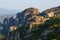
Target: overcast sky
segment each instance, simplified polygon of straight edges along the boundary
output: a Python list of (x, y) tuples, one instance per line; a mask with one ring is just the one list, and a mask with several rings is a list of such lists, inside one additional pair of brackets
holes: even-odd
[(23, 10), (30, 7), (34, 7), (40, 9), (38, 10), (42, 11), (49, 8), (53, 7), (60, 6), (60, 0), (0, 0), (0, 8), (4, 8), (14, 10)]

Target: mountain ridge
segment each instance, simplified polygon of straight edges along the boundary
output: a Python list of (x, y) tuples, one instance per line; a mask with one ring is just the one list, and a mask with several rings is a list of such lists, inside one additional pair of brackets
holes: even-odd
[[(59, 7), (51, 8), (51, 9), (48, 9), (42, 12), (41, 14), (37, 8), (28, 8), (21, 12), (17, 13), (16, 15), (8, 18), (6, 17), (6, 18), (4, 18), (2, 25), (0, 25), (0, 27), (3, 27), (3, 30), (2, 30), (5, 36), (5, 34), (7, 35), (7, 38), (9, 38), (7, 40), (9, 39), (9, 40), (12, 39), (12, 40), (17, 40), (18, 37), (18, 40), (19, 40), (19, 38), (21, 38), (21, 40), (24, 40), (25, 39), (26, 40), (30, 39), (30, 38), (33, 40), (35, 39), (33, 37), (35, 37), (33, 35), (37, 36), (36, 35), (40, 35), (42, 32), (43, 31), (43, 35), (42, 36), (45, 39), (44, 36), (45, 36), (45, 32), (49, 33), (49, 32), (52, 32), (50, 28), (53, 28), (51, 27), (49, 28), (49, 29), (47, 27), (49, 27), (50, 26), (53, 25), (54, 29), (56, 28), (57, 23), (59, 23), (60, 22), (60, 19), (59, 19), (60, 16), (59, 14), (60, 14), (60, 6)], [(44, 29), (48, 29), (49, 30), (43, 31)], [(21, 35), (21, 37), (17, 36), (17, 35)], [(11, 36), (6, 34), (11, 34)], [(58, 28), (60, 26), (59, 24)], [(41, 30), (41, 33), (40, 33), (40, 30)], [(38, 33), (38, 34), (35, 34), (35, 33)], [(37, 38), (41, 36), (36, 37)], [(32, 38), (30, 37), (33, 36)], [(58, 14), (59, 16), (57, 16)], [(56, 25), (54, 25), (55, 23)], [(19, 30), (19, 32), (17, 30)], [(18, 32), (16, 33), (16, 31)], [(42, 27), (45, 26), (45, 27)], [(31, 32), (32, 32), (32, 35)], [(41, 25), (39, 26), (39, 25)], [(41, 29), (41, 28), (43, 28)], [(36, 32), (34, 33), (34, 32)], [(58, 21), (59, 21), (59, 22)], [(38, 32), (37, 32), (38, 31)], [(47, 35), (47, 34), (46, 34)], [(14, 36), (14, 37), (13, 37)], [(32, 38), (33, 38), (33, 39)]]

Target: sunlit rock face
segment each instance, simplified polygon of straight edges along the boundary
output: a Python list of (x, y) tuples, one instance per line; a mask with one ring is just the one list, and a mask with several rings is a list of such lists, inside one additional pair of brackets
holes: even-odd
[(60, 17), (60, 6), (56, 7), (54, 7), (46, 10), (42, 12), (42, 15), (46, 17), (54, 17), (55, 16)]
[(17, 29), (17, 27), (15, 26), (10, 26), (9, 31), (13, 31)]
[(17, 18), (19, 18), (22, 25), (25, 23), (27, 23), (25, 24), (29, 23), (33, 21), (27, 21), (33, 18), (35, 15), (37, 17), (39, 14), (39, 10), (36, 8), (31, 8), (33, 7), (29, 8), (28, 8), (21, 12), (17, 14)]
[(43, 23), (47, 20), (45, 17), (41, 16), (35, 16), (31, 19), (34, 21), (30, 22), (30, 29), (31, 29), (38, 26), (39, 25)]
[(54, 15), (54, 11), (53, 11), (49, 9), (48, 9), (43, 12), (42, 13), (44, 17), (53, 17)]
[[(25, 24), (25, 26), (30, 28), (31, 30), (32, 26), (36, 25), (34, 26), (36, 26), (44, 22), (45, 20), (46, 22), (46, 18), (42, 16), (39, 16), (40, 13), (38, 9), (36, 8), (28, 8), (23, 11), (17, 14), (17, 18), (20, 19), (20, 24), (23, 25)], [(49, 16), (50, 16), (50, 15), (49, 14)]]
[[(39, 16), (39, 10), (36, 8), (29, 8), (23, 11), (24, 15), (23, 13), (24, 16), (23, 17), (24, 20), (22, 21), (25, 21), (25, 25), (31, 29), (33, 26), (36, 26), (44, 22), (45, 20), (46, 22), (46, 18), (42, 16)], [(22, 20), (22, 19), (21, 18), (21, 20)]]
[[(31, 14), (33, 16), (33, 15), (38, 15), (39, 14), (39, 10), (37, 8), (28, 8), (28, 9), (26, 9), (25, 14), (27, 16), (28, 14)], [(27, 15), (26, 14), (27, 14)]]
[(36, 8), (28, 8), (23, 11), (17, 14), (17, 17), (21, 19), (27, 19), (28, 18), (39, 14), (39, 10)]
[(29, 8), (27, 9), (26, 10), (26, 11), (24, 15), (24, 19), (29, 20), (27, 19), (31, 18), (35, 16), (38, 16), (39, 12), (40, 11), (36, 8)]

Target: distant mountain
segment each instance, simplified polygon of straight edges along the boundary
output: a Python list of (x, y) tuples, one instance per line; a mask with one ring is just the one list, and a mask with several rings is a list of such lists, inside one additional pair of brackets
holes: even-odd
[(7, 14), (5, 15), (0, 16), (0, 20), (1, 24), (6, 17), (9, 18), (17, 14)]
[(3, 8), (0, 8), (0, 21), (1, 23), (6, 16), (8, 18), (13, 16), (17, 14), (16, 13), (19, 11), (17, 10), (11, 10)]
[(15, 14), (19, 11), (17, 10), (11, 10), (3, 8), (0, 8), (0, 17), (4, 15), (5, 15), (9, 14), (7, 15), (11, 14)]

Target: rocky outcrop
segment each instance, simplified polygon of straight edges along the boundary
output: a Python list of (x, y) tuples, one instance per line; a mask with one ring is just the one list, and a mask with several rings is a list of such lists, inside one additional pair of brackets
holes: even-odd
[[(7, 36), (7, 40), (10, 40), (11, 39), (11, 40), (17, 40), (18, 37), (18, 40), (19, 40), (20, 37), (21, 35), (19, 34), (19, 32), (18, 32), (17, 33), (15, 32), (17, 29), (20, 29), (22, 35), (24, 35), (22, 37), (24, 36), (25, 37), (25, 36), (28, 37), (28, 35), (31, 36), (31, 33), (30, 32), (32, 32), (33, 30), (36, 30), (39, 25), (44, 23), (45, 21), (50, 20), (49, 17), (54, 17), (54, 16), (60, 17), (60, 6), (58, 7), (51, 8), (46, 10), (41, 13), (39, 11), (37, 8), (28, 8), (21, 12), (20, 12), (13, 16), (8, 18), (4, 18), (4, 20), (3, 20), (3, 24), (2, 24), (3, 25), (3, 32), (4, 32), (4, 34), (8, 34), (8, 36)], [(24, 29), (27, 28), (27, 30)], [(35, 28), (35, 29), (32, 29)], [(22, 32), (22, 31), (24, 31)], [(29, 34), (30, 34), (30, 35)], [(18, 35), (18, 36), (17, 36)]]
[[(31, 29), (36, 27), (40, 24), (44, 23), (46, 20), (46, 18), (42, 16), (39, 16), (39, 10), (36, 8), (27, 8), (29, 9), (25, 9), (24, 11), (17, 13), (18, 14), (12, 17), (8, 18), (8, 23), (7, 24), (9, 28), (9, 32), (8, 33), (9, 35), (8, 35), (8, 39), (12, 38), (11, 39), (11, 40), (15, 39), (16, 40), (15, 36), (16, 37), (15, 35), (20, 35), (17, 33), (17, 34), (14, 32), (12, 32), (18, 29), (24, 25), (25, 25), (25, 28), (26, 26), (29, 30), (26, 31), (32, 30)], [(10, 34), (12, 35), (10, 36), (9, 37)], [(4, 22), (6, 22), (5, 20)], [(14, 37), (13, 38), (13, 36), (14, 36)], [(17, 37), (18, 37), (19, 36), (17, 36)]]
[(44, 22), (45, 20), (46, 19), (42, 16), (38, 16), (39, 14), (39, 10), (36, 8), (29, 8), (27, 9), (22, 12), (17, 14), (17, 19), (18, 17), (23, 24), (25, 23), (25, 25), (29, 26), (31, 28), (32, 25), (37, 25)]
[(54, 7), (46, 10), (41, 13), (40, 15), (42, 15), (46, 17), (51, 17), (55, 16), (60, 17), (60, 6), (56, 7)]
[(39, 13), (38, 9), (34, 8), (30, 8), (26, 9), (23, 11), (17, 14), (17, 18), (21, 19), (22, 22), (23, 20), (23, 22), (27, 20), (29, 19), (27, 18), (31, 18), (33, 16), (37, 16)]
[(46, 20), (46, 18), (42, 16), (35, 16), (30, 20), (34, 20), (31, 22), (30, 23), (30, 29), (31, 29), (38, 26), (39, 25), (45, 22)]

